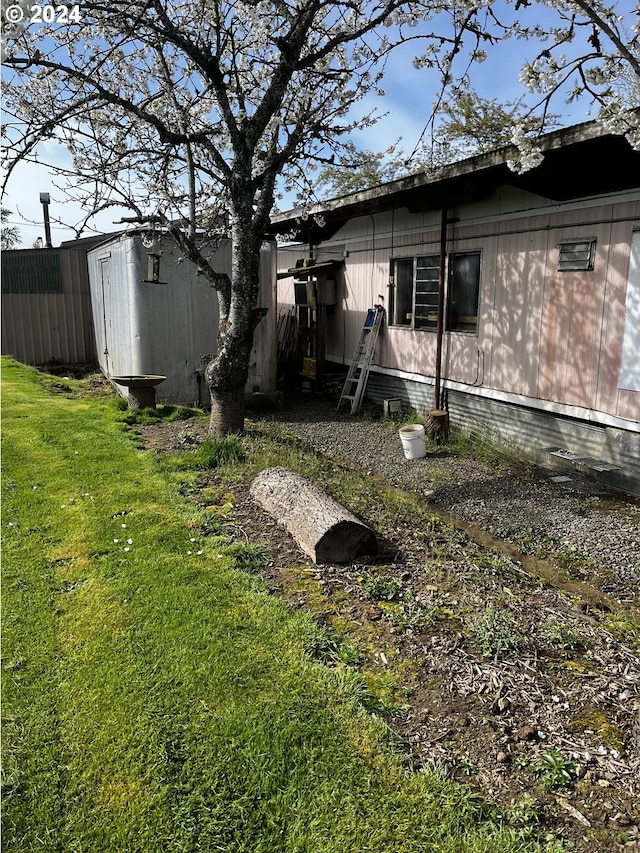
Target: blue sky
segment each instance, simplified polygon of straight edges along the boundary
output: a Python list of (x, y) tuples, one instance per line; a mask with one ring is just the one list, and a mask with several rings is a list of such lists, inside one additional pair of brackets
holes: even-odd
[[(354, 134), (353, 139), (359, 147), (375, 151), (383, 150), (401, 137), (401, 147), (406, 151), (411, 151), (419, 139), (438, 87), (437, 75), (433, 72), (415, 70), (411, 65), (414, 49), (410, 44), (389, 57), (384, 85), (386, 93), (384, 99), (372, 96), (358, 105), (356, 115), (363, 115), (372, 107), (389, 114), (376, 125)], [(37, 238), (43, 235), (40, 192), (49, 192), (51, 197), (50, 216), (73, 224), (81, 218), (78, 207), (63, 203), (63, 194), (53, 184), (46, 167), (23, 163), (13, 175), (2, 205), (12, 210), (11, 222), (19, 225), (23, 247), (30, 247)], [(512, 101), (526, 93), (517, 78), (525, 58), (534, 58), (535, 44), (522, 41), (511, 40), (500, 45), (487, 48), (489, 56), (486, 62), (475, 66), (472, 76), (474, 88), (483, 97)], [(553, 111), (561, 115), (561, 124), (565, 126), (594, 118), (596, 113), (586, 101), (567, 106), (561, 97), (554, 102)], [(113, 231), (121, 227), (113, 223), (119, 215), (107, 212), (95, 218), (92, 224), (96, 230)], [(73, 231), (52, 221), (53, 245), (74, 237)], [(49, 143), (41, 158), (54, 157), (63, 163), (66, 158), (64, 151)], [(633, 0), (623, 0), (617, 4), (620, 12), (632, 13)]]

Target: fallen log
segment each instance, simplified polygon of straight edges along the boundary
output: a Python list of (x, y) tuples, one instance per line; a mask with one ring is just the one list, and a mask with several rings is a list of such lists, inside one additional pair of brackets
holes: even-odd
[(250, 488), (251, 497), (292, 535), (303, 551), (316, 563), (346, 563), (358, 558), (379, 553), (377, 541), (374, 533), (328, 494), (310, 480), (282, 467), (275, 467), (266, 470), (256, 477)]

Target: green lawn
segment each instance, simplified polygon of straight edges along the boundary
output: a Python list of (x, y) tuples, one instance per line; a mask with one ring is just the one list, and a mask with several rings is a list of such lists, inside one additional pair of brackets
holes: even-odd
[(552, 841), (545, 848), (502, 826), (500, 820), (467, 791), (436, 775), (408, 771), (383, 725), (358, 703), (357, 680), (347, 671), (325, 667), (305, 653), (317, 631), (310, 620), (267, 594), (245, 566), (253, 553), (216, 536), (202, 536), (203, 511), (180, 496), (178, 474), (138, 447), (115, 402), (57, 389), (51, 380), (10, 360), (3, 360), (3, 848), (6, 853), (40, 851), (71, 853), (222, 851), (229, 853), (464, 851), (525, 851), (558, 849)]

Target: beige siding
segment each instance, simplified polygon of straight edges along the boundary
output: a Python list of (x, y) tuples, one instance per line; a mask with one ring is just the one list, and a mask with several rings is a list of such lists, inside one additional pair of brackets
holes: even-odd
[[(505, 187), (490, 198), (448, 213), (458, 220), (448, 228), (447, 251), (482, 251), (478, 333), (445, 333), (443, 345), (443, 378), (511, 395), (598, 411), (623, 418), (640, 419), (640, 393), (617, 389), (620, 364), (631, 232), (640, 215), (638, 194), (618, 203), (610, 200), (557, 205)], [(319, 257), (340, 257), (347, 252), (337, 309), (328, 326), (327, 358), (348, 362), (353, 354), (367, 309), (375, 303), (388, 304), (388, 280), (391, 259), (438, 252), (439, 245), (439, 210), (419, 214), (397, 211), (352, 219), (318, 250)], [(380, 339), (376, 362), (385, 368), (432, 377), (435, 370), (435, 332), (385, 327)], [(594, 271), (557, 272), (558, 244), (563, 239), (595, 238), (597, 245)]]
[[(538, 285), (544, 278), (546, 263), (546, 232), (525, 233), (497, 237), (492, 246), (488, 247), (481, 285), (482, 293), (481, 316), (482, 345), (485, 352), (485, 383), (492, 387), (504, 389), (509, 387), (513, 393), (535, 396), (537, 392), (539, 368), (539, 341), (543, 307), (542, 289)], [(494, 300), (489, 302), (492, 287)], [(491, 260), (495, 260), (495, 266), (491, 269)]]

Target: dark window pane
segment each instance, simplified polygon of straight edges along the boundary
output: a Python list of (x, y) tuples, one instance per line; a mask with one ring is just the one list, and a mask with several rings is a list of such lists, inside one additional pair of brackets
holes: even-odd
[(414, 263), (412, 259), (399, 259), (394, 262), (395, 280), (395, 286), (393, 290), (393, 298), (391, 316), (392, 325), (401, 325), (410, 326), (412, 321), (413, 304)]
[(449, 256), (449, 329), (459, 331), (476, 331), (478, 307), (480, 268), (480, 253), (464, 253)]

